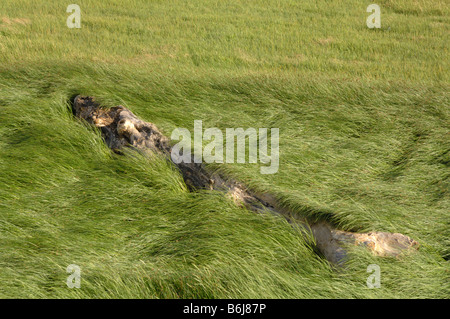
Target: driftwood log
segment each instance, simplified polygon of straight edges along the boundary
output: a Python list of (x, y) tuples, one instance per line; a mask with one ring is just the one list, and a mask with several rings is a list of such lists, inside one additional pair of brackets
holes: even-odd
[[(304, 218), (294, 217), (292, 212), (278, 205), (276, 199), (270, 194), (258, 194), (250, 190), (238, 181), (227, 179), (214, 172), (210, 172), (204, 165), (192, 162), (175, 164), (179, 169), (187, 186), (192, 191), (199, 189), (207, 189), (216, 190), (226, 193), (239, 205), (243, 205), (252, 211), (260, 213), (269, 212), (283, 216), (291, 223), (312, 234), (318, 249), (329, 262), (339, 265), (346, 261), (346, 248), (350, 245), (360, 245), (368, 247), (373, 253), (379, 256), (397, 256), (404, 251), (418, 249), (419, 244), (407, 236), (397, 233), (378, 232), (360, 233), (349, 232), (338, 230), (325, 221), (311, 222)], [(109, 108), (103, 108), (93, 97), (77, 95), (72, 102), (73, 114), (77, 117), (100, 129), (105, 142), (113, 151), (118, 152), (124, 147), (134, 147), (144, 152), (159, 153), (164, 155), (171, 161), (171, 147), (169, 139), (162, 134), (154, 124), (140, 120), (129, 110), (121, 106)]]

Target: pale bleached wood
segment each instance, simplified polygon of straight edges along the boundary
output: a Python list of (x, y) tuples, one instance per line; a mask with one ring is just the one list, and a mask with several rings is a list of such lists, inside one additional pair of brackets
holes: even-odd
[[(203, 164), (196, 164), (192, 159), (191, 163), (183, 163), (175, 164), (179, 169), (188, 187), (193, 191), (197, 189), (207, 189), (216, 190), (226, 193), (236, 204), (241, 205), (254, 212), (261, 213), (269, 212), (286, 218), (289, 222), (297, 227), (305, 234), (312, 234), (317, 247), (327, 260), (334, 264), (343, 264), (347, 257), (347, 247), (353, 245), (365, 246), (378, 256), (398, 256), (405, 251), (418, 249), (419, 244), (407, 236), (397, 233), (378, 232), (358, 233), (339, 230), (326, 221), (312, 222), (279, 205), (275, 197), (268, 193), (260, 194), (252, 191), (239, 182), (232, 179), (228, 179), (215, 172), (208, 171)], [(92, 96), (76, 96), (73, 102), (73, 112), (75, 116), (84, 120), (100, 129), (103, 137), (108, 146), (117, 153), (124, 147), (131, 146), (143, 152), (157, 153), (162, 154), (171, 160), (171, 148), (169, 139), (162, 134), (154, 124), (140, 120), (129, 110), (121, 106), (106, 108), (101, 107)]]

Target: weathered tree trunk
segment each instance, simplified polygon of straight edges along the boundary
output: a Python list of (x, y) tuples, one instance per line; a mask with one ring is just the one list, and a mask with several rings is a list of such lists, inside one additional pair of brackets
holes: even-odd
[[(283, 216), (291, 223), (298, 225), (306, 231), (312, 231), (317, 247), (325, 257), (328, 260), (334, 264), (342, 264), (346, 258), (346, 245), (365, 245), (375, 254), (381, 256), (397, 256), (403, 251), (410, 249), (417, 249), (419, 244), (407, 236), (396, 233), (377, 232), (363, 233), (353, 233), (334, 229), (330, 224), (324, 221), (312, 223), (298, 217), (293, 217), (293, 213), (279, 206), (272, 194), (258, 194), (248, 189), (240, 182), (224, 178), (218, 174), (207, 170), (203, 164), (196, 164), (192, 159), (191, 163), (183, 163), (175, 164), (181, 172), (186, 184), (191, 190), (202, 189), (218, 190), (230, 196), (237, 204), (242, 205), (255, 212), (270, 212)], [(76, 96), (73, 102), (73, 111), (74, 115), (99, 128), (105, 141), (110, 148), (116, 152), (126, 146), (132, 146), (144, 152), (159, 153), (164, 155), (171, 161), (171, 147), (168, 139), (158, 129), (154, 124), (140, 120), (130, 111), (122, 106), (118, 106), (110, 108), (102, 108), (92, 97), (84, 96)]]

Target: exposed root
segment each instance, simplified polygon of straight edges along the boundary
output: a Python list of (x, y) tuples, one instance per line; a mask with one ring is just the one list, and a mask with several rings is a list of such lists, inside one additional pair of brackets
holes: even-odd
[[(377, 232), (363, 233), (353, 233), (334, 229), (330, 224), (324, 221), (312, 223), (298, 217), (293, 217), (292, 213), (278, 205), (276, 200), (271, 194), (257, 194), (247, 189), (242, 183), (224, 178), (218, 174), (206, 170), (203, 164), (196, 164), (192, 159), (191, 163), (183, 163), (175, 164), (180, 170), (187, 185), (191, 190), (202, 189), (218, 190), (224, 192), (233, 199), (236, 204), (244, 206), (250, 210), (260, 213), (268, 211), (286, 218), (289, 222), (298, 226), (306, 231), (310, 230), (315, 239), (316, 245), (326, 259), (335, 264), (342, 264), (346, 258), (346, 252), (345, 247), (349, 245), (362, 245), (368, 247), (375, 254), (381, 256), (397, 256), (404, 251), (411, 249), (418, 249), (419, 244), (407, 236), (396, 233)], [(74, 115), (101, 129), (102, 135), (109, 147), (116, 152), (126, 146), (132, 146), (144, 152), (161, 153), (171, 160), (171, 147), (168, 138), (163, 135), (154, 124), (140, 120), (130, 111), (122, 106), (118, 106), (107, 109), (96, 103), (93, 97), (77, 96), (73, 102), (73, 111)]]

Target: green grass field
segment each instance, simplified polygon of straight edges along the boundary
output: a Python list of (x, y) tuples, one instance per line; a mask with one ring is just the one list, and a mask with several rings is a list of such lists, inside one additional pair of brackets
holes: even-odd
[[(449, 4), (445, 0), (378, 0), (381, 10), (381, 29), (369, 29), (366, 24), (368, 0), (326, 1), (149, 1), (139, 0), (75, 1), (81, 8), (81, 29), (70, 29), (66, 25), (68, 1), (0, 0), (0, 298), (450, 298), (449, 111)], [(222, 169), (259, 191), (272, 191), (287, 208), (312, 219), (327, 218), (342, 230), (400, 232), (420, 242), (420, 250), (397, 259), (376, 257), (364, 249), (353, 249), (347, 266), (337, 270), (315, 253), (310, 244), (281, 217), (258, 215), (237, 206), (221, 193), (204, 191), (189, 193), (180, 174), (161, 158), (149, 159), (130, 152), (127, 156), (114, 155), (104, 143), (99, 132), (74, 119), (68, 108), (68, 99), (75, 94), (93, 95), (110, 107), (121, 103), (146, 121), (155, 123), (168, 137), (176, 127), (193, 128), (194, 120), (203, 120), (204, 127), (233, 128), (280, 128), (280, 164), (278, 174), (260, 175), (259, 164), (224, 164)], [(81, 288), (68, 289), (66, 267), (72, 263), (81, 266)], [(369, 289), (366, 284), (368, 264), (381, 266), (381, 288)]]

